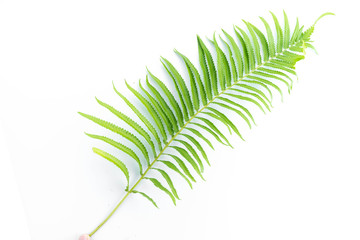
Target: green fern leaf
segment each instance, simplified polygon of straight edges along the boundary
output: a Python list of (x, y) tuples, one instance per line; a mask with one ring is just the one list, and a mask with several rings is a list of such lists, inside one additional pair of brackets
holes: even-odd
[(146, 194), (142, 192), (134, 190), (131, 192), (133, 193), (137, 194), (136, 193), (140, 194), (150, 201), (157, 209), (158, 207), (155, 201), (150, 197)]
[[(115, 92), (135, 114), (137, 119), (130, 117), (108, 104), (96, 99), (99, 104), (116, 116), (131, 129), (119, 126), (88, 114), (78, 113), (83, 117), (123, 137), (125, 139), (114, 140), (102, 135), (86, 134), (91, 138), (102, 141), (121, 151), (138, 165), (141, 174), (133, 176), (128, 170), (125, 163), (113, 155), (97, 148), (93, 148), (94, 152), (117, 166), (126, 177), (125, 195), (106, 219), (93, 231), (89, 234), (91, 236), (108, 220), (131, 193), (140, 194), (157, 207), (156, 202), (145, 193), (137, 190), (138, 185), (145, 179), (150, 181), (153, 186), (169, 196), (174, 205), (179, 198), (172, 173), (177, 173), (191, 186), (196, 180), (192, 173), (198, 174), (204, 180), (204, 160), (210, 166), (207, 147), (214, 149), (212, 141), (216, 140), (223, 145), (233, 147), (220, 127), (227, 127), (231, 135), (232, 131), (242, 139), (238, 124), (229, 112), (233, 113), (250, 128), (255, 124), (253, 109), (259, 109), (264, 113), (271, 110), (274, 96), (278, 95), (283, 99), (283, 91), (287, 90), (290, 94), (296, 76), (295, 67), (297, 62), (304, 59), (306, 48), (315, 49), (311, 39), (317, 21), (323, 17), (333, 13), (325, 13), (318, 18), (313, 25), (306, 29), (296, 20), (295, 28), (291, 28), (287, 15), (284, 10), (282, 26), (274, 13), (270, 12), (273, 22), (273, 27), (264, 18), (260, 18), (265, 29), (264, 33), (253, 24), (243, 20), (246, 30), (236, 25), (232, 34), (222, 30), (222, 36), (214, 34), (208, 44), (197, 35), (198, 57), (199, 68), (187, 57), (175, 49), (175, 54), (180, 57), (188, 73), (184, 79), (180, 72), (170, 61), (162, 57), (161, 62), (172, 84), (168, 86), (148, 70), (145, 83), (139, 82), (138, 89), (125, 82), (128, 89), (135, 97), (140, 106), (131, 101), (113, 86)], [(156, 176), (148, 177), (152, 169)], [(274, 35), (271, 28), (275, 29)], [(174, 93), (169, 89), (175, 89)]]
[(127, 191), (129, 187), (129, 181), (130, 175), (129, 177), (129, 172), (125, 164), (121, 161), (115, 157), (108, 153), (104, 151), (97, 148), (93, 148), (94, 153), (95, 153), (101, 156), (111, 162), (115, 165), (123, 172), (125, 176), (127, 181), (127, 185), (125, 190)]

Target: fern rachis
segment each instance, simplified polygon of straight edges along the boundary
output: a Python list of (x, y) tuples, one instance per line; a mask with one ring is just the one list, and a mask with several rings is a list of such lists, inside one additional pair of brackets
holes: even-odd
[[(288, 19), (284, 11), (284, 28), (281, 27), (276, 16), (272, 14), (276, 33), (275, 38), (267, 21), (261, 18), (266, 30), (266, 34), (250, 23), (243, 21), (249, 33), (236, 26), (234, 38), (223, 30), (224, 36), (217, 39), (215, 35), (210, 42), (214, 53), (213, 55), (200, 37), (196, 38), (198, 42), (200, 70), (198, 70), (186, 56), (175, 50), (176, 54), (182, 58), (189, 76), (190, 91), (186, 81), (171, 63), (163, 57), (162, 62), (176, 90), (177, 96), (170, 91), (165, 84), (149, 71), (146, 77), (146, 86), (140, 83), (140, 90), (136, 90), (126, 83), (127, 87), (146, 109), (141, 111), (114, 87), (115, 92), (132, 110), (140, 121), (135, 121), (111, 106), (97, 99), (98, 103), (111, 112), (133, 129), (136, 135), (118, 126), (87, 114), (79, 114), (117, 134), (128, 140), (121, 143), (106, 137), (92, 134), (86, 134), (93, 138), (107, 143), (125, 153), (136, 162), (139, 169), (139, 179), (130, 187), (131, 175), (124, 163), (113, 155), (97, 148), (93, 148), (94, 152), (115, 164), (125, 176), (127, 184), (125, 190), (126, 194), (103, 222), (88, 235), (92, 236), (111, 217), (127, 197), (133, 193), (139, 193), (157, 207), (155, 201), (146, 194), (135, 189), (144, 180), (148, 180), (169, 196), (175, 205), (179, 198), (173, 182), (168, 171), (170, 169), (176, 172), (192, 186), (191, 182), (195, 182), (194, 172), (203, 178), (202, 174), (205, 164), (211, 165), (200, 141), (214, 148), (211, 142), (200, 133), (205, 131), (221, 143), (232, 147), (225, 135), (220, 132), (212, 121), (217, 120), (234, 132), (243, 139), (241, 134), (237, 127), (226, 115), (226, 111), (232, 111), (245, 121), (250, 128), (255, 122), (250, 110), (241, 103), (248, 102), (259, 108), (264, 112), (272, 107), (272, 91), (276, 90), (282, 96), (282, 88), (277, 84), (283, 84), (290, 93), (292, 88), (295, 63), (304, 58), (306, 47), (313, 48), (310, 38), (316, 23), (320, 18), (331, 13), (325, 13), (305, 32), (298, 21), (291, 35)], [(163, 177), (161, 181), (154, 177), (150, 178), (147, 173), (152, 170), (157, 171)], [(137, 153), (131, 148), (126, 146), (126, 142), (130, 142), (138, 149)], [(170, 147), (177, 153), (171, 154), (166, 152)], [(188, 141), (180, 140), (177, 136), (184, 136)], [(220, 46), (220, 42), (226, 48), (225, 52)], [(143, 115), (151, 115), (151, 120), (147, 118)], [(171, 160), (165, 160), (159, 157), (167, 157)], [(167, 188), (160, 182), (166, 182)]]

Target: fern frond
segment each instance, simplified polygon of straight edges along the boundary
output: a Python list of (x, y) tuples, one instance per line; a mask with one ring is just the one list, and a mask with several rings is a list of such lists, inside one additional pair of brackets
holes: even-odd
[[(147, 69), (146, 82), (139, 81), (139, 90), (125, 82), (127, 88), (141, 105), (140, 107), (129, 100), (124, 94), (119, 92), (113, 82), (113, 88), (116, 93), (137, 116), (137, 121), (108, 104), (96, 99), (99, 104), (116, 116), (132, 130), (129, 130), (88, 114), (80, 113), (83, 117), (123, 137), (125, 141), (114, 140), (101, 135), (87, 134), (91, 138), (102, 141), (123, 152), (138, 164), (140, 175), (131, 176), (126, 166), (126, 161), (121, 161), (114, 156), (95, 147), (94, 152), (116, 165), (124, 174), (126, 181), (125, 196), (111, 213), (90, 235), (94, 234), (111, 216), (127, 197), (132, 193), (138, 193), (146, 198), (157, 208), (156, 202), (145, 193), (137, 190), (138, 185), (145, 179), (149, 181), (159, 190), (168, 195), (174, 204), (180, 199), (172, 177), (172, 172), (179, 174), (191, 187), (198, 177), (204, 179), (205, 164), (210, 165), (205, 146), (214, 149), (212, 141), (216, 140), (222, 144), (233, 147), (227, 137), (219, 128), (221, 124), (243, 139), (237, 123), (230, 117), (233, 112), (250, 128), (255, 124), (253, 109), (257, 109), (264, 113), (271, 111), (274, 93), (283, 99), (283, 90), (291, 92), (296, 75), (295, 68), (296, 63), (305, 58), (305, 48), (315, 49), (312, 43), (311, 36), (319, 19), (332, 13), (322, 14), (306, 31), (297, 20), (292, 32), (287, 14), (283, 11), (283, 25), (274, 13), (270, 12), (273, 22), (274, 34), (270, 22), (260, 17), (265, 31), (246, 21), (242, 21), (247, 30), (235, 25), (233, 35), (222, 29), (222, 36), (214, 34), (208, 45), (197, 35), (199, 70), (185, 55), (175, 50), (187, 72), (186, 79), (170, 61), (162, 57), (161, 62), (172, 83), (171, 88)], [(150, 171), (157, 172), (151, 177), (147, 176)], [(135, 136), (131, 131), (137, 132)], [(175, 92), (170, 91), (174, 87)]]

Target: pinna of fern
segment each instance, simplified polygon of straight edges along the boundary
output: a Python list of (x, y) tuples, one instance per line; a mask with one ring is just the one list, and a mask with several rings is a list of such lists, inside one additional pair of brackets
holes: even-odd
[[(306, 48), (313, 48), (311, 38), (316, 22), (325, 15), (332, 15), (332, 13), (323, 13), (307, 31), (296, 21), (295, 27), (291, 31), (288, 17), (284, 11), (282, 25), (272, 12), (273, 29), (265, 19), (260, 17), (265, 29), (265, 33), (251, 23), (244, 21), (245, 29), (235, 26), (232, 34), (223, 30), (222, 35), (214, 35), (207, 45), (199, 36), (197, 36), (199, 69), (184, 55), (175, 49), (175, 53), (181, 58), (188, 73), (186, 80), (169, 60), (161, 57), (161, 62), (169, 77), (175, 91), (174, 93), (148, 69), (145, 82), (139, 81), (139, 89), (135, 88), (126, 83), (127, 88), (137, 100), (138, 107), (126, 98), (113, 84), (114, 91), (135, 114), (136, 119), (128, 116), (116, 108), (96, 98), (99, 104), (120, 119), (122, 124), (127, 125), (127, 129), (91, 115), (79, 113), (84, 117), (122, 137), (115, 140), (105, 136), (85, 133), (90, 137), (104, 142), (121, 151), (137, 164), (139, 174), (130, 173), (123, 160), (99, 148), (93, 148), (94, 152), (112, 163), (120, 169), (126, 182), (125, 195), (105, 220), (88, 235), (91, 236), (107, 221), (130, 194), (138, 194), (144, 197), (157, 207), (156, 202), (146, 193), (139, 191), (137, 187), (141, 181), (148, 181), (170, 198), (175, 205), (179, 197), (171, 174), (177, 174), (183, 178), (191, 188), (197, 177), (203, 179), (204, 165), (211, 165), (204, 146), (208, 146), (213, 149), (213, 141), (232, 147), (228, 139), (218, 128), (223, 123), (228, 129), (243, 138), (237, 126), (229, 117), (229, 111), (237, 114), (250, 129), (255, 123), (250, 107), (250, 104), (264, 112), (271, 110), (273, 94), (278, 93), (282, 98), (284, 88), (290, 93), (295, 75), (295, 64), (304, 58)], [(157, 172), (156, 177), (150, 176), (149, 172)], [(204, 137), (205, 133), (213, 138)]]

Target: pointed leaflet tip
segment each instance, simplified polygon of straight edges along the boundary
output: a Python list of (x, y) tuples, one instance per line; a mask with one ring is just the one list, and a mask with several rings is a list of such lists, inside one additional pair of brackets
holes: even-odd
[[(205, 38), (211, 43), (214, 44), (214, 41), (212, 40), (208, 37)], [(215, 39), (215, 32), (213, 35), (213, 39)]]
[(223, 29), (221, 29), (223, 33), (227, 36), (228, 36), (228, 33)]
[(167, 68), (167, 59), (161, 56), (160, 59), (161, 62), (164, 67)]
[(335, 15), (335, 14), (331, 12), (328, 12), (324, 13), (316, 19), (315, 23), (312, 25), (315, 26), (315, 25), (319, 20), (325, 16), (330, 15)]
[(148, 74), (146, 75), (154, 76), (151, 72), (147, 66), (146, 69)]
[(124, 81), (128, 89), (133, 89), (130, 85), (129, 83), (128, 85), (128, 83), (125, 78)]
[(174, 52), (179, 56), (182, 58), (185, 56), (176, 49), (174, 49)]
[(219, 35), (220, 40), (223, 40), (221, 41), (225, 43), (227, 42), (223, 39), (221, 35)]
[(178, 50), (174, 49), (175, 53), (181, 57), (182, 59), (186, 58), (186, 56), (180, 52)]
[(100, 104), (103, 102), (100, 100), (95, 96), (96, 101)]
[(89, 115), (81, 112), (78, 112), (78, 114), (86, 118), (88, 118)]
[(112, 81), (113, 88), (117, 93), (117, 90), (115, 86), (114, 81)]

